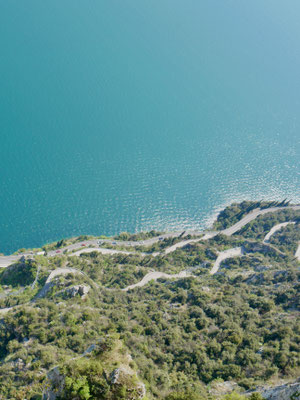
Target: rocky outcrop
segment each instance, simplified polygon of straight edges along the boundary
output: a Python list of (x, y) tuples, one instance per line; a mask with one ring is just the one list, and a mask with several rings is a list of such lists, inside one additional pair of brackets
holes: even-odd
[[(69, 287), (66, 288), (56, 293), (55, 296), (59, 296), (65, 298), (72, 298), (78, 295), (83, 299), (86, 297), (89, 292), (91, 288), (89, 285), (85, 285), (81, 284), (83, 285), (76, 285)], [(44, 288), (46, 292), (48, 292), (54, 284), (56, 282), (51, 282), (47, 283)]]
[(257, 387), (254, 391), (250, 391), (244, 394), (249, 397), (252, 393), (260, 393), (265, 400), (300, 400), (300, 379), (295, 382), (291, 383), (285, 383), (280, 385), (274, 386), (265, 386)]
[[(141, 400), (145, 397), (146, 393), (146, 389), (144, 384), (137, 380), (135, 373), (122, 367), (114, 369), (110, 374), (107, 381), (111, 388), (111, 393), (114, 393), (118, 386), (126, 386), (126, 400)], [(61, 374), (58, 367), (56, 367), (50, 371), (47, 376), (47, 380), (43, 392), (42, 400), (55, 400), (63, 396), (63, 393), (65, 385), (65, 376)]]
[(259, 391), (266, 400), (300, 400), (300, 381), (294, 383), (290, 383), (274, 387), (264, 388)]
[(210, 395), (214, 396), (214, 398), (219, 398), (231, 393), (234, 391), (239, 391), (239, 387), (237, 383), (233, 381), (227, 381), (221, 382), (216, 381), (212, 383), (211, 383), (209, 391)]
[(57, 277), (62, 275), (62, 276), (70, 274), (78, 274), (82, 275), (84, 274), (80, 271), (76, 269), (72, 268), (57, 268), (51, 272), (46, 281), (44, 286), (36, 296), (35, 299), (37, 299), (45, 297), (46, 295), (54, 285), (55, 282), (53, 282), (54, 278), (58, 278)]
[[(133, 377), (132, 373), (128, 370), (124, 368), (117, 368), (112, 371), (112, 372), (109, 377), (109, 380), (111, 385), (122, 385), (127, 383), (133, 379)], [(132, 387), (128, 387), (126, 384), (127, 388), (128, 396), (127, 398), (131, 400), (140, 400), (144, 398), (146, 394), (146, 389), (144, 383), (140, 382), (136, 382)]]
[(50, 371), (47, 376), (47, 381), (44, 388), (43, 393), (42, 399), (45, 400), (54, 400), (58, 398), (56, 397), (59, 397), (63, 390), (64, 386), (64, 380), (65, 380), (64, 376), (60, 374), (59, 369), (60, 368), (56, 367)]
[(74, 297), (77, 295), (78, 295), (83, 298), (86, 297), (86, 296), (90, 290), (90, 286), (86, 285), (76, 285), (66, 289), (65, 292), (68, 297)]

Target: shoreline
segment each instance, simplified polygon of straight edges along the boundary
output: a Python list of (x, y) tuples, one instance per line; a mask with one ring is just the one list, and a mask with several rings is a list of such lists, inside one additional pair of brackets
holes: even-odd
[[(188, 224), (188, 228), (184, 223), (178, 230), (178, 225), (174, 227), (176, 229), (172, 229), (156, 226), (155, 227), (149, 226), (142, 230), (134, 231), (118, 231), (109, 235), (101, 233), (100, 237), (97, 233), (79, 233), (72, 236), (60, 236), (56, 238), (45, 239), (40, 245), (33, 244), (29, 247), (24, 247), (21, 243), (21, 246), (9, 252), (0, 248), (0, 257), (16, 256), (20, 249), (23, 249), (27, 251), (34, 251), (38, 250), (42, 251), (42, 247), (53, 244), (62, 239), (71, 240), (82, 236), (86, 236), (95, 239), (101, 239), (101, 236), (105, 236), (109, 240), (113, 240), (113, 238), (123, 232), (129, 232), (133, 234), (138, 234), (143, 232), (158, 231), (164, 232), (164, 234), (178, 235), (184, 231), (185, 231), (191, 234), (195, 233), (199, 235), (200, 234), (210, 233), (212, 230), (214, 222), (216, 221), (220, 213), (229, 207), (236, 204), (240, 204), (244, 202), (259, 203), (280, 203), (280, 201), (275, 200), (269, 201), (264, 199), (259, 201), (253, 200), (238, 199), (224, 202), (221, 206), (214, 207), (209, 214), (203, 217), (201, 228), (192, 223)], [(290, 204), (288, 203), (281, 209), (300, 206), (300, 203), (294, 203)], [(167, 226), (173, 225), (172, 223), (168, 223)], [(277, 205), (275, 208), (280, 209)]]
[[(102, 248), (99, 245), (99, 240), (103, 243), (108, 243), (113, 246), (118, 245), (125, 246), (151, 245), (156, 243), (163, 239), (183, 236), (182, 238), (190, 234), (199, 235), (204, 235), (199, 238), (195, 238), (181, 241), (165, 249), (161, 252), (151, 254), (154, 256), (161, 254), (168, 254), (191, 243), (195, 243), (212, 238), (219, 234), (230, 236), (237, 232), (249, 223), (258, 217), (258, 216), (288, 209), (293, 210), (300, 210), (300, 205), (288, 205), (281, 207), (257, 208), (252, 210), (230, 227), (217, 231), (198, 231), (170, 232), (162, 234), (157, 237), (149, 238), (144, 240), (128, 241), (122, 241), (111, 238), (109, 239), (100, 239), (96, 237), (79, 242), (74, 243), (64, 247), (54, 250), (47, 251), (48, 256), (57, 256), (62, 254), (66, 251), (73, 251), (73, 253), (69, 253), (68, 255), (80, 256), (80, 254), (92, 251), (96, 251), (107, 254), (118, 254), (116, 253), (135, 254), (132, 252), (127, 252), (122, 250)], [(41, 248), (36, 253), (32, 250), (23, 253), (4, 256), (0, 256), (0, 268), (5, 268), (17, 261), (22, 257), (29, 257), (37, 255), (41, 255)], [(298, 259), (298, 249), (295, 255)]]

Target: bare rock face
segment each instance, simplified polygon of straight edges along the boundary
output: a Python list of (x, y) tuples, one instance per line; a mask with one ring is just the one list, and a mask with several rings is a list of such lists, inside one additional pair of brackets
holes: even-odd
[(211, 388), (209, 389), (209, 393), (214, 396), (218, 398), (222, 396), (222, 397), (235, 391), (239, 388), (236, 382), (230, 381), (226, 381), (222, 382), (214, 382), (211, 384)]
[[(131, 370), (127, 370), (127, 369), (123, 367), (121, 368), (116, 368), (108, 375), (107, 382), (110, 386), (112, 395), (118, 388), (118, 386), (126, 386), (126, 400), (141, 400), (145, 397), (146, 393), (146, 389), (144, 384), (138, 380), (135, 373)], [(50, 371), (47, 376), (47, 380), (44, 386), (42, 400), (55, 400), (63, 395), (65, 384), (65, 376), (61, 374), (58, 367), (56, 367)], [(86, 354), (90, 352), (89, 349), (94, 346), (90, 346), (85, 353)]]
[(20, 358), (19, 358), (13, 363), (15, 364), (15, 368), (18, 370), (23, 370), (25, 366), (25, 365), (24, 361)]
[(144, 383), (140, 382), (136, 387), (136, 390), (138, 394), (138, 397), (135, 398), (139, 399), (143, 399), (145, 397), (146, 393), (146, 388)]
[(43, 391), (43, 395), (42, 399), (45, 400), (55, 400), (61, 393), (63, 389), (64, 385), (64, 378), (60, 373), (58, 367), (56, 367), (48, 373), (48, 380), (45, 386)]
[(90, 286), (86, 285), (76, 285), (71, 287), (67, 289), (66, 289), (65, 293), (69, 296), (71, 297), (75, 297), (78, 294), (83, 298), (87, 295), (90, 289)]
[(265, 399), (268, 400), (300, 400), (300, 381), (298, 381), (299, 382), (285, 384), (271, 388), (271, 387), (267, 388), (263, 388), (260, 392)]
[(124, 375), (128, 375), (128, 371), (126, 369), (122, 368), (115, 368), (110, 375), (109, 379), (112, 384), (118, 384), (122, 383), (122, 376)]
[[(112, 371), (112, 372), (109, 377), (109, 382), (110, 380), (111, 385), (121, 385), (125, 383), (127, 387), (128, 396), (127, 398), (131, 400), (140, 400), (144, 398), (146, 394), (146, 389), (144, 383), (140, 382), (134, 382), (134, 377), (133, 377), (131, 372), (124, 368), (117, 368)], [(129, 382), (132, 382), (132, 385), (128, 385)]]

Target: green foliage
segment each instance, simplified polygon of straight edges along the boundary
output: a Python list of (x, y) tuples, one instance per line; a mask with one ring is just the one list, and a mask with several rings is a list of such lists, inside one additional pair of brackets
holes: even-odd
[(56, 248), (60, 248), (66, 245), (66, 242), (63, 238), (62, 240), (59, 240), (56, 244)]
[(34, 260), (28, 259), (30, 260), (24, 260), (17, 263), (5, 269), (0, 276), (0, 284), (5, 285), (10, 285), (13, 287), (30, 285), (34, 280), (36, 276), (37, 270), (37, 264)]
[(112, 400), (129, 399), (127, 400), (138, 398), (138, 396), (134, 397), (133, 394), (138, 391), (136, 385), (137, 383), (136, 378), (132, 375), (127, 375), (121, 379), (116, 383), (112, 382), (107, 373), (106, 365), (101, 357), (98, 359), (88, 359), (82, 358), (73, 361), (61, 369), (61, 373), (64, 378), (64, 382), (63, 389), (58, 398), (62, 400), (74, 399), (75, 397), (81, 400), (94, 399), (104, 400), (108, 399)]
[(233, 225), (237, 222), (244, 216), (248, 213), (257, 208), (260, 208), (267, 204), (260, 201), (256, 202), (250, 201), (244, 201), (240, 203), (234, 203), (227, 207), (219, 213), (218, 217), (214, 224), (214, 228), (219, 230), (228, 228), (229, 226)]
[(254, 393), (252, 394), (248, 397), (245, 396), (235, 392), (233, 392), (233, 393), (225, 395), (225, 397), (221, 400), (264, 400), (264, 399), (260, 393)]
[(154, 238), (152, 237), (157, 237), (163, 234), (163, 232), (152, 230), (148, 232), (141, 232), (133, 234), (132, 234), (128, 232), (122, 232), (118, 235), (114, 237), (114, 239), (122, 241), (139, 241)]
[(289, 248), (292, 242), (297, 243), (298, 236), (299, 222), (300, 215), (299, 210), (288, 209), (284, 209), (279, 211), (275, 213), (269, 213), (259, 216), (254, 220), (241, 229), (240, 234), (247, 238), (263, 239), (267, 233), (271, 230), (271, 228), (278, 224), (286, 222), (298, 222), (298, 226), (290, 225), (283, 228), (272, 236), (269, 243), (273, 243), (273, 239), (277, 236), (281, 236), (281, 241), (286, 247), (284, 248)]
[(254, 393), (250, 395), (249, 400), (264, 400), (264, 399), (260, 393)]
[[(19, 305), (14, 311), (1, 315), (0, 344), (0, 398), (22, 399), (41, 394), (47, 372), (59, 364), (61, 373), (66, 376), (62, 399), (128, 399), (128, 393), (134, 393), (136, 386), (135, 374), (116, 385), (111, 384), (110, 373), (124, 363), (133, 371), (138, 371), (139, 377), (146, 385), (148, 399), (183, 400), (212, 400), (205, 385), (219, 379), (236, 381), (242, 390), (254, 389), (257, 385), (277, 377), (283, 379), (297, 373), (300, 366), (299, 344), (300, 340), (299, 294), (300, 266), (291, 256), (293, 240), (298, 238), (298, 225), (292, 225), (274, 236), (274, 245), (288, 254), (283, 258), (276, 252), (254, 251), (265, 234), (265, 229), (299, 214), (286, 210), (277, 212), (276, 221), (267, 214), (258, 218), (241, 233), (232, 237), (219, 235), (208, 241), (191, 244), (172, 253), (155, 257), (136, 254), (103, 255), (96, 252), (80, 256), (37, 257), (35, 262), (18, 263), (2, 272), (1, 283), (12, 286), (1, 291), (0, 307)], [(176, 273), (187, 268), (192, 272), (194, 277), (172, 281), (164, 279), (127, 292), (118, 290), (141, 280), (151, 270)], [(36, 291), (42, 287), (51, 270), (66, 266), (82, 271), (83, 275), (74, 274), (55, 278), (45, 299), (34, 298), (34, 292), (28, 287), (36, 278), (37, 264), (40, 268)], [(212, 276), (208, 273), (220, 250), (242, 245), (250, 251), (245, 257), (227, 259), (221, 266), (220, 273)], [(88, 284), (92, 288), (86, 298), (61, 296), (66, 289), (78, 284)], [(258, 204), (246, 203), (233, 207), (222, 222), (226, 225), (227, 217), (232, 222), (239, 214)], [(160, 249), (177, 242), (179, 238), (170, 238), (152, 247)], [(244, 396), (233, 392), (223, 400), (244, 400)], [(261, 400), (261, 396), (254, 392), (248, 399)], [(123, 239), (136, 240), (122, 234)], [(288, 245), (282, 235), (287, 235)], [(127, 352), (132, 356), (126, 361)]]
[(224, 400), (246, 400), (246, 397), (234, 392), (230, 394), (229, 394), (224, 397)]
[(188, 391), (178, 392), (173, 392), (166, 396), (165, 399), (166, 400), (205, 400), (205, 398), (200, 395), (189, 390)]
[(263, 209), (271, 207), (284, 207), (289, 205), (289, 201), (284, 200), (280, 202), (276, 201), (244, 201), (240, 203), (234, 203), (227, 207), (219, 213), (218, 217), (214, 224), (214, 228), (219, 230), (227, 228), (233, 225), (240, 220), (247, 214), (257, 208)]

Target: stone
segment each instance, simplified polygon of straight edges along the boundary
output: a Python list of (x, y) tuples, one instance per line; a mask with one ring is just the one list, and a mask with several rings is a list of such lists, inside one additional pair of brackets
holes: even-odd
[(73, 297), (75, 297), (78, 293), (82, 298), (86, 297), (86, 296), (90, 290), (90, 286), (86, 285), (76, 285), (66, 289), (65, 292), (68, 296)]
[(266, 388), (261, 391), (262, 396), (267, 400), (300, 400), (300, 382), (298, 381), (299, 382), (290, 383), (278, 386), (271, 388)]

